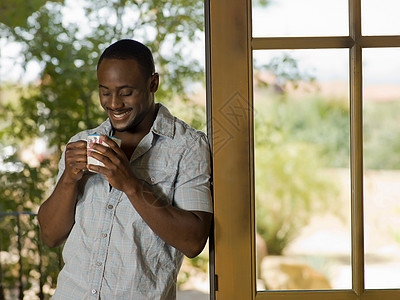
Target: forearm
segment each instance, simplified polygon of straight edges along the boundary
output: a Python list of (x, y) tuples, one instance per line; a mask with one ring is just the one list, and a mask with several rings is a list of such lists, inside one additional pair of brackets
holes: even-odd
[(126, 193), (132, 204), (150, 228), (161, 238), (166, 242), (179, 250), (189, 257), (196, 257), (202, 250), (207, 240), (209, 233), (212, 216), (211, 213), (196, 211), (188, 211), (168, 205), (161, 201), (150, 191), (142, 185), (137, 183), (136, 185), (131, 185), (132, 188)]
[(74, 223), (76, 201), (77, 197), (77, 182), (70, 182), (66, 180), (64, 176), (62, 176), (56, 186), (52, 194), (39, 208), (38, 217), (41, 233), (41, 237), (44, 243), (50, 247), (55, 247), (60, 245), (67, 237)]

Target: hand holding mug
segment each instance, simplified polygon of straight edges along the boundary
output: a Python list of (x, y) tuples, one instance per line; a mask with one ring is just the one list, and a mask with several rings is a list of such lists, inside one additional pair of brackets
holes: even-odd
[(65, 168), (64, 175), (73, 181), (77, 181), (81, 179), (84, 171), (86, 170), (87, 160), (87, 152), (86, 147), (87, 149), (86, 141), (80, 140), (75, 142), (71, 142), (67, 144), (65, 152)]
[[(98, 153), (103, 154), (102, 153), (93, 149), (93, 144), (100, 144), (107, 147), (111, 147), (108, 144), (101, 139), (101, 135), (97, 134), (89, 134), (87, 140), (87, 153), (89, 154), (89, 151), (94, 151)], [(92, 165), (104, 167), (104, 164), (100, 161), (89, 155), (88, 154), (87, 159), (87, 164)], [(121, 139), (116, 137), (111, 136), (107, 136), (110, 138), (120, 147), (121, 145)]]

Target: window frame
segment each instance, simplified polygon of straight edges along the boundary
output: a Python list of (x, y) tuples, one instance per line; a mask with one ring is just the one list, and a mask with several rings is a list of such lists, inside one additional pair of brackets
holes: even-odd
[[(252, 37), (252, 0), (235, 1), (227, 0), (205, 0), (206, 34), (207, 111), (209, 136), (212, 141), (213, 159), (214, 203), (214, 226), (211, 238), (210, 265), (211, 299), (255, 299), (316, 300), (333, 299), (337, 300), (360, 299), (372, 300), (377, 299), (399, 299), (400, 290), (365, 290), (364, 272), (363, 173), (363, 119), (362, 48), (400, 47), (400, 36), (361, 36), (361, 0), (349, 0), (349, 36), (299, 37)], [(299, 291), (256, 291), (255, 245), (254, 151), (252, 54), (254, 50), (323, 49), (329, 48), (347, 48), (349, 53), (350, 122), (351, 198), (352, 290)]]

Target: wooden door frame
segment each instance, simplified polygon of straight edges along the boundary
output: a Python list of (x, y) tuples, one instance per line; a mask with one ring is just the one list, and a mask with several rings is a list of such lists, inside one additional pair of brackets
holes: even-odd
[[(254, 240), (254, 232), (250, 220), (252, 215), (253, 179), (253, 173), (252, 98), (251, 76), (252, 72), (250, 39), (251, 35), (250, 23), (246, 12), (249, 12), (249, 1), (206, 0), (207, 67), (208, 121), (211, 127), (213, 158), (214, 206), (214, 238), (215, 252), (214, 269), (210, 273), (212, 287), (210, 296), (219, 299), (252, 299), (255, 288), (254, 282), (255, 271), (252, 267), (254, 258), (253, 250)], [(241, 174), (233, 177), (232, 174)]]
[[(234, 1), (230, 0), (205, 0), (206, 40), (206, 65), (208, 133), (212, 143), (213, 163), (214, 226), (210, 241), (210, 262), (211, 298), (220, 300), (247, 299), (323, 300), (328, 299), (358, 300), (399, 299), (400, 290), (365, 290), (364, 281), (363, 199), (363, 141), (362, 96), (362, 49), (372, 47), (400, 47), (400, 36), (361, 36), (361, 0), (349, 0), (349, 36), (252, 38), (251, 17), (251, 0)], [(306, 291), (285, 291), (261, 292), (256, 290), (255, 243), (254, 157), (252, 51), (271, 49), (327, 49), (330, 48), (349, 48), (351, 153), (352, 260), (352, 290)]]

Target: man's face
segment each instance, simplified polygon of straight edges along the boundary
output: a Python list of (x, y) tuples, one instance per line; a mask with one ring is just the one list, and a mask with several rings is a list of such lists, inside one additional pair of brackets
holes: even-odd
[(153, 75), (149, 78), (145, 78), (139, 64), (133, 59), (122, 60), (116, 59), (104, 59), (98, 68), (97, 73), (99, 88), (99, 92), (100, 102), (103, 108), (106, 112), (115, 130), (120, 131), (125, 131), (134, 130), (143, 120), (147, 115), (153, 113), (154, 103), (154, 93), (158, 87), (158, 75)]

